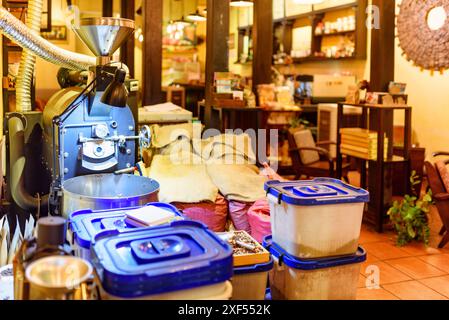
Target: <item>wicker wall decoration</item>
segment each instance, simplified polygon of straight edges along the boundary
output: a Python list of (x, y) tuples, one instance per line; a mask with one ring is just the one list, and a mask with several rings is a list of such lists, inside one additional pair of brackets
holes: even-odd
[[(449, 9), (449, 0), (403, 0), (399, 7), (401, 11), (397, 17), (397, 36), (399, 39), (399, 44), (407, 60), (411, 61), (417, 66), (427, 70), (444, 72), (443, 71), (449, 68), (449, 21), (448, 17)], [(429, 13), (435, 8), (439, 9), (440, 16), (438, 28), (431, 29), (428, 23), (428, 19)]]

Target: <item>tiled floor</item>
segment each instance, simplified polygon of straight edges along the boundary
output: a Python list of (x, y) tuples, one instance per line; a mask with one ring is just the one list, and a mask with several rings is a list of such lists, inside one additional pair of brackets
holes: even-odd
[(449, 300), (449, 246), (445, 249), (437, 249), (438, 244), (441, 238), (438, 234), (441, 225), (436, 208), (432, 208), (430, 216), (431, 234), (430, 247), (415, 243), (400, 248), (395, 246), (395, 236), (393, 232), (388, 232), (384, 234), (379, 234), (363, 225), (360, 240), (361, 245), (366, 249), (368, 256), (367, 261), (362, 265), (357, 298), (361, 300)]

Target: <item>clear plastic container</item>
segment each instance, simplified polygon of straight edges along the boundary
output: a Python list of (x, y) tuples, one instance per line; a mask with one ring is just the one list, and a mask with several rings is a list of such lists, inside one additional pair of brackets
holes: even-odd
[[(259, 243), (246, 232), (247, 231), (236, 231), (216, 234), (221, 238), (229, 243), (233, 248), (234, 253), (233, 257), (234, 273), (232, 280), (233, 290), (232, 300), (264, 300), (267, 286), (268, 277), (268, 273), (273, 267), (273, 261), (269, 252)], [(244, 246), (249, 245), (249, 249), (245, 251)]]
[(185, 220), (176, 221), (164, 226), (148, 228), (106, 231), (96, 236), (92, 243), (91, 251), (93, 264), (96, 270), (96, 281), (100, 289), (100, 295), (102, 299), (166, 299), (170, 300), (215, 299), (219, 300), (232, 298), (232, 286), (229, 281), (233, 274), (233, 265), (232, 248), (204, 225), (198, 222)]
[(366, 259), (366, 253), (364, 249), (360, 247), (356, 254), (343, 257), (328, 259), (306, 260), (299, 260), (289, 255), (283, 250), (271, 242), (271, 237), (266, 239), (264, 245), (270, 248), (274, 261), (274, 268), (270, 271), (269, 275), (271, 294), (273, 300), (356, 300), (357, 288), (361, 265)]
[[(233, 287), (229, 281), (218, 284), (185, 290), (164, 293), (162, 294), (151, 295), (135, 298), (137, 300), (230, 300), (233, 293)], [(123, 300), (122, 297), (115, 296), (108, 293), (102, 288), (101, 284), (98, 284), (100, 289), (100, 295), (101, 299), (106, 300)]]
[(326, 178), (319, 178), (311, 181), (280, 182), (276, 181), (266, 182), (265, 187), (270, 208), (273, 241), (283, 248), (291, 255), (303, 259), (313, 259), (347, 255), (356, 253), (359, 239), (365, 203), (369, 201), (369, 193), (365, 190), (353, 187), (339, 180)]
[[(109, 230), (118, 230), (135, 229), (136, 227), (125, 221), (127, 212), (138, 208), (135, 207), (131, 208), (125, 208), (105, 210), (92, 210), (90, 209), (77, 211), (69, 215), (67, 238), (69, 241), (76, 256), (90, 261), (91, 257), (90, 249), (91, 247), (91, 243), (97, 234)], [(176, 219), (183, 219), (182, 215), (173, 205), (162, 203), (150, 203), (145, 206), (153, 206), (173, 213)]]
[(265, 298), (268, 278), (268, 273), (273, 267), (273, 261), (271, 258), (270, 261), (266, 263), (242, 267), (234, 268), (234, 275), (232, 279), (233, 291), (232, 300), (264, 300)]

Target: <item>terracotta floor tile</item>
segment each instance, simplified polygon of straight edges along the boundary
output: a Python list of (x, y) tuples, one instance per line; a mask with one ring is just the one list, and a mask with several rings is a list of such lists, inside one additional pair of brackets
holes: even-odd
[(425, 262), (415, 257), (407, 257), (409, 258), (404, 258), (385, 261), (388, 264), (414, 279), (423, 279), (433, 277), (443, 276), (446, 273)]
[(427, 247), (422, 243), (418, 243), (414, 242), (407, 245), (403, 247), (401, 247), (401, 250), (405, 251), (411, 255), (414, 256), (420, 256), (427, 255), (440, 254), (449, 253), (448, 249), (439, 249), (435, 246), (436, 247), (427, 246)]
[(439, 277), (420, 280), (420, 282), (429, 287), (435, 291), (449, 298), (449, 276), (445, 276), (443, 277)]
[(371, 253), (367, 253), (366, 260), (366, 262), (372, 263), (373, 262), (380, 261), (380, 259)]
[(409, 282), (404, 282), (386, 285), (383, 288), (398, 297), (403, 300), (448, 300), (446, 297), (440, 294), (421, 283), (417, 281), (407, 281)]
[(410, 254), (402, 250), (394, 245), (393, 242), (377, 242), (375, 243), (368, 243), (362, 246), (367, 250), (368, 254), (372, 254), (377, 257), (381, 260), (386, 260), (406, 257), (410, 256)]
[(447, 273), (449, 273), (449, 254), (444, 254), (440, 255), (436, 255), (424, 256), (419, 257), (419, 259)]
[[(429, 246), (436, 248), (438, 247), (443, 237), (438, 234), (438, 231), (434, 231), (436, 232), (431, 231), (431, 233), (429, 241)], [(448, 253), (449, 253), (449, 244), (448, 244), (442, 249)]]
[(399, 300), (398, 298), (391, 293), (381, 288), (379, 289), (373, 289), (361, 288), (357, 290), (357, 300)]
[(407, 281), (412, 280), (410, 277), (393, 267), (386, 263), (381, 261), (371, 262), (373, 263), (366, 262), (362, 264), (361, 269), (361, 274), (366, 277), (373, 280), (371, 281), (376, 281), (375, 274), (374, 275), (375, 270), (368, 268), (371, 266), (377, 267), (379, 271), (379, 279), (380, 285), (388, 284)]
[(358, 288), (365, 288), (366, 286), (366, 277), (361, 274), (359, 275)]
[(361, 230), (359, 241), (359, 243), (363, 246), (364, 244), (378, 242), (384, 242), (389, 241), (392, 237), (393, 239), (393, 235), (385, 233), (383, 234), (378, 233), (366, 226), (363, 226)]

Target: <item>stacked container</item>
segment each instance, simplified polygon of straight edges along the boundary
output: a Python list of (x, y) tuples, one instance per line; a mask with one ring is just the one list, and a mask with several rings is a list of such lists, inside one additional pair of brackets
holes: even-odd
[[(232, 300), (264, 300), (268, 281), (268, 273), (273, 267), (273, 262), (268, 251), (255, 240), (245, 231), (233, 231), (235, 232), (221, 233), (219, 234), (220, 238), (230, 242), (235, 244), (233, 260), (234, 268), (234, 274), (232, 279), (233, 293)], [(250, 241), (250, 246), (254, 246), (256, 252), (252, 253), (236, 254), (235, 250), (242, 247), (234, 243), (237, 241), (230, 241), (235, 235)]]
[(353, 254), (357, 251), (364, 208), (364, 204), (369, 201), (369, 193), (362, 189), (356, 188), (335, 179), (321, 178), (310, 181), (282, 182), (273, 181), (265, 183), (265, 188), (270, 206), (273, 241), (287, 252), (296, 257), (308, 259), (314, 259)]
[(361, 263), (366, 260), (366, 252), (360, 246), (356, 254), (339, 257), (306, 260), (297, 258), (290, 255), (278, 246), (272, 242), (271, 235), (265, 239), (264, 244), (270, 251), (274, 260), (274, 267), (269, 275), (272, 300), (355, 300), (356, 295)]
[(96, 279), (102, 299), (164, 299), (171, 300), (180, 299), (184, 300), (207, 299), (222, 300), (231, 298), (232, 292), (232, 286), (229, 281), (232, 277), (233, 269), (232, 248), (202, 224), (197, 222), (189, 221), (177, 221), (166, 226), (129, 230), (120, 230), (106, 231), (98, 235), (92, 245), (92, 261), (96, 271)]
[(268, 278), (268, 274), (273, 268), (273, 260), (269, 259), (267, 262), (234, 268), (234, 275), (232, 279), (233, 291), (232, 300), (265, 300)]
[[(102, 210), (96, 211), (90, 209), (78, 211), (70, 214), (69, 221), (68, 234), (67, 238), (72, 245), (75, 255), (84, 259), (90, 260), (90, 253), (91, 243), (97, 234), (109, 230), (122, 230), (133, 229), (137, 228), (126, 222), (127, 213), (138, 208), (123, 208), (121, 209)], [(184, 218), (181, 213), (173, 206), (169, 204), (159, 203), (150, 203), (145, 206), (153, 206), (173, 213), (176, 220), (180, 220)]]
[(270, 280), (273, 299), (279, 299), (305, 300), (310, 299), (354, 299), (355, 295), (360, 267), (360, 263), (366, 259), (366, 253), (358, 245), (365, 203), (369, 201), (369, 193), (362, 189), (351, 186), (339, 180), (327, 178), (319, 178), (311, 181), (301, 181), (285, 182), (273, 181), (265, 183), (265, 188), (270, 206), (270, 210), (272, 229), (272, 236), (266, 242), (275, 261), (275, 266), (270, 275)]

